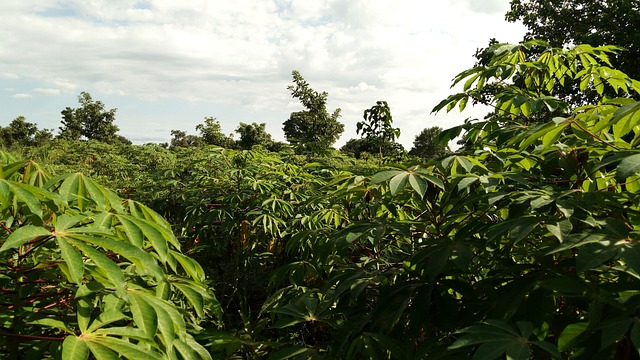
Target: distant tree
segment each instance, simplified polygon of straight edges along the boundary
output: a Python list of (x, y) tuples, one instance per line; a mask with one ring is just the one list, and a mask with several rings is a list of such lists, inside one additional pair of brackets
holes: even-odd
[(62, 125), (59, 129), (59, 137), (68, 140), (80, 140), (83, 135), (83, 126), (82, 121), (79, 117), (75, 116), (75, 108), (67, 107), (61, 111), (62, 117), (61, 121)]
[(437, 141), (437, 139), (443, 129), (439, 127), (432, 127), (428, 128), (425, 128), (420, 134), (415, 137), (413, 148), (409, 151), (409, 155), (417, 156), (425, 160), (433, 159), (447, 154), (449, 150), (446, 144), (442, 144)]
[(363, 121), (357, 123), (356, 133), (361, 135), (369, 141), (367, 143), (376, 148), (379, 159), (382, 163), (383, 153), (383, 149), (394, 149), (395, 140), (400, 136), (400, 129), (392, 127), (393, 120), (388, 103), (385, 101), (377, 101), (375, 105), (364, 111)]
[(367, 154), (378, 157), (381, 152), (383, 158), (398, 159), (405, 153), (404, 147), (400, 144), (396, 142), (390, 142), (388, 141), (381, 144), (374, 139), (363, 137), (365, 138), (349, 139), (340, 149), (340, 151), (358, 159), (363, 158)]
[(292, 97), (298, 99), (302, 104), (306, 110), (295, 112), (291, 114), (289, 119), (283, 123), (283, 128), (286, 138), (294, 147), (298, 153), (303, 153), (309, 155), (321, 153), (332, 146), (344, 130), (344, 125), (338, 121), (340, 114), (340, 108), (336, 109), (333, 113), (329, 114), (326, 105), (328, 94), (325, 92), (320, 93), (311, 89), (309, 85), (300, 74), (297, 70), (292, 72), (294, 85), (286, 88), (291, 91)]
[(232, 136), (227, 136), (223, 134), (221, 126), (219, 122), (216, 118), (212, 117), (205, 117), (204, 123), (196, 125), (196, 130), (199, 131), (204, 144), (209, 145), (213, 145), (222, 147), (227, 148), (231, 148), (234, 146), (234, 142)]
[(278, 141), (272, 141), (270, 145), (266, 148), (270, 151), (273, 152), (285, 152), (290, 151), (288, 152), (293, 152), (290, 145), (286, 142)]
[(185, 131), (177, 130), (171, 130), (172, 138), (170, 144), (170, 148), (185, 147), (199, 147), (205, 145), (202, 137), (194, 135), (188, 135)]
[(240, 122), (239, 127), (235, 131), (240, 135), (240, 139), (237, 141), (237, 145), (242, 149), (250, 149), (256, 145), (260, 145), (267, 148), (273, 143), (271, 135), (266, 131), (266, 123), (257, 124), (257, 123), (248, 124)]
[(76, 108), (67, 107), (61, 112), (62, 116), (62, 125), (59, 136), (62, 138), (72, 140), (78, 140), (83, 137), (89, 140), (97, 140), (103, 142), (113, 142), (118, 140), (117, 132), (120, 130), (114, 123), (117, 109), (106, 110), (104, 104), (100, 101), (94, 101), (89, 93), (82, 91), (78, 98), (80, 107)]
[(38, 129), (36, 124), (27, 122), (25, 116), (19, 116), (12, 121), (7, 127), (0, 127), (0, 142), (4, 147), (9, 147), (17, 145), (22, 146), (32, 146), (44, 143), (52, 138), (51, 130), (47, 129)]

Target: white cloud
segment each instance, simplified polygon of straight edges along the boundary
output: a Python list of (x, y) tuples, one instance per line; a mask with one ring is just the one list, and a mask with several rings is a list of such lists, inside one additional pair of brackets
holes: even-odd
[(55, 96), (60, 95), (60, 91), (59, 89), (49, 88), (36, 88), (32, 91), (35, 93), (39, 95), (51, 96)]
[(97, 0), (93, 1), (73, 0), (42, 2), (38, 0), (0, 2), (0, 62), (11, 79), (31, 79), (39, 82), (37, 94), (47, 93), (73, 96), (82, 90), (146, 99), (179, 99), (211, 103), (214, 117), (216, 104), (230, 105), (266, 112), (281, 111), (286, 121), (291, 100), (286, 88), (291, 82), (290, 71), (298, 68), (314, 89), (329, 92), (330, 106), (343, 108), (343, 120), (347, 126), (343, 141), (355, 135), (355, 125), (364, 110), (379, 100), (388, 100), (399, 126), (424, 127), (431, 108), (449, 93), (449, 83), (455, 74), (473, 65), (473, 52), (486, 44), (491, 36), (506, 41), (517, 41), (524, 32), (519, 26), (501, 21), (508, 6), (508, 0), (451, 0), (409, 0), (393, 3), (381, 0), (265, 0), (261, 1), (243, 0), (230, 1), (216, 0)]
[(24, 99), (31, 98), (34, 97), (30, 94), (26, 93), (17, 93), (12, 96), (12, 97), (18, 99)]

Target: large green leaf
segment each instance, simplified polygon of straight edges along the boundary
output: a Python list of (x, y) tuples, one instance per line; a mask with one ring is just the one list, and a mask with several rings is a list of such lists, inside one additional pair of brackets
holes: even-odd
[(161, 358), (162, 354), (148, 346), (152, 343), (144, 342), (140, 342), (135, 344), (126, 340), (109, 336), (92, 336), (86, 340), (101, 345), (111, 350), (124, 358), (131, 360), (136, 360), (157, 358)]
[(623, 181), (627, 178), (634, 175), (640, 173), (640, 154), (635, 154), (624, 158), (617, 167), (616, 179), (619, 181)]
[[(42, 218), (43, 214), (42, 205), (39, 199), (35, 194), (39, 193), (38, 189), (30, 185), (20, 183), (6, 180), (0, 178), (0, 193), (10, 194), (10, 198), (14, 198), (16, 202), (24, 203), (32, 214)], [(12, 202), (5, 198), (0, 205), (0, 209), (8, 207)]]
[(0, 253), (7, 250), (12, 249), (18, 248), (24, 244), (29, 241), (35, 240), (46, 237), (51, 236), (51, 232), (41, 227), (30, 225), (26, 225), (14, 231), (6, 240), (0, 249)]
[(100, 271), (110, 280), (111, 284), (106, 284), (115, 288), (119, 295), (124, 298), (125, 296), (125, 287), (126, 283), (124, 274), (122, 269), (108, 257), (106, 255), (83, 242), (67, 237), (66, 239), (83, 253), (97, 265), (96, 271)]
[(139, 291), (133, 290), (128, 290), (128, 300), (135, 325), (145, 333), (148, 339), (154, 339), (158, 325), (158, 321), (156, 312), (153, 306), (147, 302), (147, 300), (139, 295)]
[(62, 358), (66, 360), (86, 360), (89, 355), (89, 348), (85, 342), (77, 337), (72, 335), (73, 336), (67, 336), (64, 341), (63, 344)]
[(76, 284), (82, 284), (82, 281), (84, 273), (84, 261), (82, 256), (79, 251), (66, 240), (61, 236), (56, 236), (56, 241), (60, 249), (62, 257), (66, 264), (69, 269), (70, 277), (71, 275), (70, 281)]
[(566, 326), (560, 335), (558, 341), (558, 348), (561, 352), (566, 350), (576, 343), (580, 335), (582, 335), (587, 329), (588, 323), (584, 322), (582, 323), (576, 323)]

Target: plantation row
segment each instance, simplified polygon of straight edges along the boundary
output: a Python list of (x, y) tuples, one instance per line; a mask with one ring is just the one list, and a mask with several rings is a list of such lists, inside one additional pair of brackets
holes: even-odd
[[(0, 357), (10, 359), (119, 359), (219, 359), (420, 359), (632, 358), (640, 346), (640, 235), (640, 151), (640, 103), (629, 97), (640, 94), (640, 83), (612, 67), (608, 58), (617, 48), (582, 45), (570, 50), (556, 49), (538, 41), (514, 45), (497, 44), (488, 49), (492, 59), (457, 76), (464, 90), (442, 101), (434, 110), (464, 108), (471, 101), (491, 104), (496, 110), (483, 121), (471, 121), (441, 133), (442, 144), (462, 135), (460, 151), (429, 161), (380, 166), (376, 163), (339, 156), (302, 157), (296, 154), (210, 148), (167, 148), (59, 140), (18, 153), (1, 152), (0, 191)], [(553, 95), (557, 86), (590, 93), (598, 102), (577, 107)]]

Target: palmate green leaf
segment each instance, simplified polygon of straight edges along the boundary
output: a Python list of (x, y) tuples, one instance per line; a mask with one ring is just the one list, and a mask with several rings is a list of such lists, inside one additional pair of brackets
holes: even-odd
[(0, 249), (0, 253), (7, 250), (11, 249), (18, 248), (27, 242), (33, 240), (47, 237), (52, 235), (52, 233), (46, 229), (42, 227), (31, 225), (26, 225), (19, 228), (12, 233), (6, 240)]
[(557, 124), (554, 122), (548, 122), (533, 129), (529, 131), (530, 135), (525, 138), (519, 145), (519, 150), (524, 150), (532, 144), (537, 141), (542, 140), (543, 145), (543, 149), (545, 149), (553, 144), (557, 140), (564, 130), (570, 123), (569, 122)]
[(94, 262), (97, 266), (111, 282), (111, 284), (116, 290), (121, 297), (125, 297), (125, 278), (122, 269), (104, 254), (83, 242), (67, 237), (66, 239)]
[(84, 215), (75, 215), (63, 214), (58, 216), (55, 223), (55, 227), (56, 231), (61, 231), (69, 229), (74, 227), (80, 223), (84, 220), (87, 220), (87, 217)]
[(617, 170), (616, 175), (616, 180), (622, 182), (627, 178), (640, 173), (640, 154), (635, 154), (626, 157), (622, 160), (616, 169)]
[(566, 326), (560, 335), (558, 341), (558, 349), (562, 352), (568, 349), (576, 343), (580, 335), (585, 332), (588, 326), (587, 321), (582, 323), (576, 323)]
[(128, 290), (127, 297), (132, 315), (135, 325), (145, 333), (148, 339), (154, 339), (158, 325), (158, 321), (156, 312), (153, 306), (146, 301), (146, 299), (140, 296), (138, 290)]
[(139, 236), (135, 228), (136, 226), (139, 230), (151, 244), (154, 250), (158, 255), (162, 263), (166, 263), (169, 246), (171, 244), (178, 249), (180, 248), (179, 243), (171, 231), (166, 228), (148, 220), (127, 215), (118, 215), (117, 218), (124, 224), (126, 221), (128, 229), (126, 227), (127, 234), (134, 236), (133, 241), (139, 242)]
[[(155, 211), (147, 206), (137, 201), (131, 200), (127, 200), (126, 204), (131, 216), (141, 219), (145, 219), (152, 223), (156, 224), (170, 231), (171, 227), (170, 223), (159, 214)], [(174, 245), (178, 246), (176, 241)]]
[(469, 176), (461, 179), (458, 183), (457, 187), (459, 191), (461, 191), (466, 189), (470, 187), (471, 185), (479, 180), (479, 177)]
[(117, 353), (105, 346), (91, 341), (85, 341), (90, 350), (92, 355), (98, 360), (120, 360), (122, 359)]
[(141, 229), (133, 222), (127, 218), (120, 216), (118, 219), (127, 236), (128, 241), (134, 245), (140, 248), (144, 248), (144, 235)]
[(89, 348), (85, 342), (74, 335), (70, 336), (67, 336), (64, 341), (62, 347), (62, 358), (66, 360), (86, 360), (89, 355)]
[(406, 173), (406, 171), (400, 170), (387, 170), (389, 171), (385, 171), (377, 173), (371, 178), (371, 183), (376, 184), (380, 183), (392, 178), (397, 175), (404, 173)]
[(61, 330), (69, 334), (73, 334), (74, 332), (70, 329), (68, 324), (61, 320), (47, 317), (27, 322), (29, 324), (39, 325), (57, 329)]
[(606, 348), (612, 345), (623, 337), (629, 329), (629, 328), (634, 322), (634, 318), (628, 317), (621, 317), (619, 318), (609, 319), (604, 321), (599, 327), (602, 328), (601, 345), (602, 349)]
[(410, 175), (411, 174), (405, 171), (395, 176), (390, 180), (389, 185), (390, 191), (392, 195), (396, 195), (398, 193), (403, 190), (407, 183)]
[[(155, 309), (156, 313), (160, 316), (161, 313), (159, 309), (161, 309), (168, 314), (175, 330), (175, 333), (179, 338), (184, 340), (187, 334), (186, 328), (186, 324), (184, 318), (181, 313), (177, 310), (173, 304), (167, 301), (163, 300), (159, 298), (154, 295), (149, 294), (143, 291), (137, 291), (136, 295), (143, 299), (146, 303), (150, 305)], [(161, 314), (164, 316), (164, 313)]]
[(76, 316), (79, 328), (82, 333), (86, 333), (91, 320), (92, 310), (92, 304), (87, 299), (83, 298), (79, 298), (76, 302), (77, 311), (77, 316)]
[(160, 335), (163, 339), (165, 346), (167, 350), (171, 350), (176, 339), (176, 330), (172, 319), (169, 313), (162, 307), (155, 308), (157, 316), (158, 322), (158, 331)]
[(173, 282), (172, 285), (178, 289), (186, 297), (189, 302), (193, 307), (198, 317), (204, 317), (204, 298), (201, 293), (195, 290), (192, 286), (188, 284), (184, 284), (177, 282)]
[(409, 182), (411, 186), (420, 196), (420, 198), (423, 198), (426, 192), (427, 188), (427, 183), (417, 175), (415, 174), (410, 174), (409, 178)]
[[(204, 271), (199, 263), (193, 259), (181, 253), (171, 250), (170, 253), (170, 257), (176, 260), (182, 267), (188, 276), (199, 282), (203, 282), (205, 278)], [(175, 272), (178, 269), (174, 269)]]
[(640, 250), (637, 243), (624, 243), (619, 248), (619, 254), (620, 258), (624, 261), (626, 272), (631, 274), (636, 277), (640, 278)]
[(65, 176), (52, 179), (50, 182), (55, 181), (59, 179), (64, 179), (58, 190), (58, 191), (68, 202), (72, 203), (74, 200), (78, 207), (81, 211), (85, 210), (87, 205), (86, 190), (82, 183), (83, 183), (84, 175), (80, 173), (76, 173), (74, 174), (70, 174)]
[(554, 225), (552, 224), (546, 224), (548, 230), (562, 243), (565, 239), (570, 233), (573, 229), (573, 226), (570, 220), (564, 220)]
[[(71, 239), (99, 246), (114, 253), (124, 257), (136, 265), (140, 272), (154, 276), (158, 282), (166, 281), (166, 276), (161, 268), (150, 254), (138, 247), (132, 244), (105, 236), (91, 236), (87, 235), (67, 232), (68, 233), (59, 234), (70, 240)], [(102, 233), (97, 234), (102, 235)]]
[(87, 331), (89, 333), (93, 332), (100, 328), (105, 326), (122, 320), (127, 319), (127, 316), (120, 311), (116, 309), (106, 309), (105, 311), (101, 312), (88, 328)]
[(15, 175), (19, 175), (18, 172), (25, 164), (25, 162), (23, 161), (19, 161), (15, 162), (14, 160), (14, 162), (6, 164), (2, 166), (0, 166), (0, 179), (4, 179), (8, 180), (14, 176)]
[(146, 341), (150, 340), (147, 334), (143, 329), (135, 328), (131, 326), (120, 326), (116, 327), (110, 327), (98, 329), (91, 335), (105, 336), (109, 336), (108, 335), (126, 338), (133, 339), (140, 341)]
[(514, 342), (508, 347), (506, 351), (507, 359), (514, 360), (530, 360), (530, 351), (528, 342), (518, 341), (519, 342)]
[[(39, 199), (34, 194), (42, 193), (39, 189), (33, 186), (29, 185), (2, 179), (0, 179), (0, 192), (12, 194), (16, 201), (25, 204), (31, 213), (42, 219), (43, 214), (42, 205)], [(7, 208), (11, 203), (0, 204), (0, 208)]]
[(612, 241), (607, 240), (597, 243), (592, 243), (586, 244), (578, 248), (577, 252), (576, 267), (576, 272), (581, 273), (591, 270), (601, 265), (610, 259), (618, 253), (618, 247)]
[(26, 166), (23, 173), (23, 177), (22, 181), (36, 187), (42, 187), (47, 181), (51, 179), (51, 174), (42, 167), (34, 161), (29, 161)]
[(513, 343), (513, 341), (494, 341), (482, 343), (474, 353), (472, 360), (494, 360), (499, 358), (504, 355)]
[(116, 338), (108, 336), (93, 336), (87, 339), (87, 341), (104, 346), (118, 354), (120, 356), (130, 360), (158, 359), (162, 358), (162, 354), (149, 348), (152, 343), (142, 342), (135, 344), (123, 339)]
[(190, 335), (187, 335), (185, 343), (186, 341), (187, 347), (188, 346), (196, 351), (200, 357), (200, 359), (207, 360), (213, 360), (209, 352), (199, 343)]
[(191, 346), (187, 345), (186, 343), (179, 339), (176, 339), (173, 344), (178, 351), (182, 356), (182, 358), (187, 359), (193, 359), (195, 360), (202, 359), (202, 357), (198, 351)]
[(60, 249), (62, 258), (65, 262), (69, 270), (70, 277), (69, 281), (78, 285), (82, 284), (82, 280), (84, 275), (84, 270), (85, 266), (84, 263), (83, 258), (79, 251), (70, 244), (64, 238), (60, 236), (56, 236), (56, 241)]

